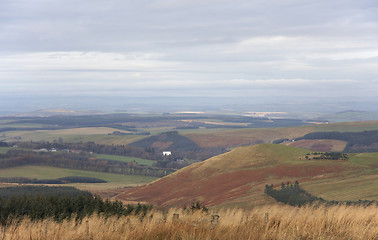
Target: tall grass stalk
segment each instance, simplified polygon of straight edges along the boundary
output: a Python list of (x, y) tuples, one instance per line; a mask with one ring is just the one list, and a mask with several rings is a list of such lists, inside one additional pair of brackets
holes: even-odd
[[(80, 222), (73, 220), (58, 223), (52, 220), (46, 220), (34, 222), (29, 219), (24, 219), (7, 227), (1, 227), (0, 239), (110, 239), (231, 239), (337, 239), (377, 239), (378, 233), (378, 206), (362, 207), (342, 206), (320, 207), (308, 207), (296, 208), (287, 206), (275, 205), (267, 207), (262, 207), (246, 211), (238, 209), (225, 209), (206, 213), (201, 211), (192, 212), (180, 209), (171, 209), (167, 212), (155, 211), (149, 212), (145, 217), (137, 216), (113, 217), (93, 216), (85, 218)], [(212, 215), (219, 215), (219, 223), (211, 222)]]

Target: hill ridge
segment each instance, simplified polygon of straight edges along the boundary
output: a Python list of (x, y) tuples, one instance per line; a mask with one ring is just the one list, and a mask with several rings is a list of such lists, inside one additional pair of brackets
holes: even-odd
[(181, 206), (190, 204), (196, 201), (200, 201), (207, 206), (241, 205), (252, 206), (265, 204), (274, 200), (264, 195), (264, 188), (266, 184), (278, 184), (289, 181), (293, 182), (297, 180), (305, 187), (315, 185), (322, 181), (331, 182), (345, 177), (360, 176), (368, 173), (367, 169), (371, 168), (370, 175), (377, 171), (377, 165), (357, 165), (353, 161), (337, 160), (306, 160), (305, 157), (308, 150), (282, 145), (269, 144), (257, 145), (237, 148), (229, 152), (211, 158), (202, 162), (191, 165), (152, 183), (128, 190), (118, 195), (116, 199), (147, 202), (164, 206)]

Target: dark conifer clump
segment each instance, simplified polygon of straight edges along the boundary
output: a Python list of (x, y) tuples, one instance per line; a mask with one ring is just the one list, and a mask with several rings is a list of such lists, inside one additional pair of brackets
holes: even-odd
[(29, 184), (27, 183), (34, 184), (56, 184), (77, 183), (106, 183), (107, 181), (97, 178), (86, 177), (76, 176), (69, 176), (67, 177), (60, 178), (54, 179), (35, 179), (20, 177), (0, 177), (0, 182), (7, 183), (23, 183)]
[(85, 217), (95, 214), (106, 216), (126, 216), (132, 214), (144, 216), (153, 208), (151, 206), (139, 204), (135, 206), (133, 205), (124, 205), (119, 201), (104, 200), (97, 196), (93, 196), (88, 192), (79, 190), (72, 187), (11, 187), (9, 188), (1, 189), (0, 202), (0, 225), (6, 225), (23, 218), (28, 217), (34, 221), (42, 220), (48, 218), (54, 219), (56, 221), (61, 221), (68, 219), (74, 218), (79, 221)]
[(324, 199), (318, 198), (314, 196), (302, 189), (299, 185), (298, 181), (296, 181), (294, 185), (289, 183), (289, 181), (287, 184), (283, 183), (281, 185), (281, 189), (279, 190), (273, 189), (273, 184), (271, 185), (267, 185), (265, 186), (265, 190), (264, 192), (268, 195), (272, 197), (276, 200), (280, 202), (294, 206), (299, 206), (314, 202), (315, 201), (324, 201)]
[(348, 201), (344, 202), (340, 201), (333, 201), (335, 200), (329, 201), (325, 200), (312, 195), (300, 187), (297, 180), (294, 185), (287, 182), (286, 184), (282, 182), (281, 185), (281, 189), (279, 190), (273, 188), (273, 184), (265, 186), (264, 193), (272, 197), (279, 202), (280, 202), (294, 206), (302, 206), (307, 204), (311, 204), (316, 202), (319, 203), (323, 203), (327, 205), (338, 205), (340, 204), (351, 205), (368, 206), (374, 204), (378, 205), (378, 201), (368, 200)]

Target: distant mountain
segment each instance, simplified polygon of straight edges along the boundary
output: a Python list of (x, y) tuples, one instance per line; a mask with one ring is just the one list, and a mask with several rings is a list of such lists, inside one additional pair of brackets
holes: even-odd
[(278, 186), (283, 182), (291, 181), (293, 184), (297, 179), (304, 188), (314, 194), (329, 200), (355, 200), (368, 198), (374, 200), (378, 200), (378, 193), (370, 190), (378, 181), (378, 161), (371, 158), (371, 154), (354, 155), (353, 160), (317, 160), (308, 157), (309, 150), (301, 149), (283, 145), (273, 144), (262, 144), (258, 145), (237, 148), (232, 151), (186, 167), (174, 173), (149, 184), (128, 190), (120, 194), (115, 198), (129, 201), (144, 202), (165, 206), (187, 206), (194, 202), (198, 201), (207, 206), (228, 206), (249, 207), (274, 202), (274, 200), (264, 194), (264, 188), (266, 184), (274, 184)]
[(58, 108), (60, 109), (43, 109), (30, 112), (20, 113), (14, 114), (14, 116), (19, 117), (43, 117), (58, 116), (62, 115), (67, 116), (73, 116), (88, 115), (92, 115), (101, 114), (103, 113), (99, 111), (83, 110), (79, 111), (75, 110), (65, 109)]

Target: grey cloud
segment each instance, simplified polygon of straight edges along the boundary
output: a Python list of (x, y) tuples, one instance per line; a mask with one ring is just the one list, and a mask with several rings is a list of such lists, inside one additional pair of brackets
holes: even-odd
[[(285, 4), (275, 1), (196, 1), (190, 4), (186, 1), (177, 1), (189, 4), (175, 4), (176, 8), (160, 9), (139, 1), (19, 1), (15, 3), (5, 6), (6, 12), (11, 12), (2, 24), (9, 32), (17, 35), (12, 40), (28, 40), (30, 43), (22, 44), (17, 43), (12, 47), (27, 50), (28, 46), (41, 50), (51, 50), (56, 47), (62, 50), (76, 50), (80, 49), (93, 50), (111, 50), (112, 47), (126, 51), (137, 48), (168, 47), (172, 45), (182, 45), (193, 44), (190, 40), (197, 39), (194, 44), (210, 43), (216, 39), (235, 40), (242, 39), (257, 35), (298, 34), (311, 34), (311, 29), (307, 31), (308, 27), (318, 27), (322, 28), (331, 23), (333, 32), (341, 32), (347, 16), (350, 21), (356, 19), (364, 23), (372, 19), (361, 17), (361, 10), (371, 14), (372, 10), (364, 9), (365, 1), (348, 1), (346, 5), (344, 1), (289, 1)], [(295, 33), (289, 30), (294, 28)]]
[[(375, 0), (337, 0), (333, 1), (297, 0), (278, 1), (268, 0), (210, 0), (206, 1), (192, 0), (123, 1), (119, 0), (104, 1), (42, 0), (29, 1), (23, 0), (5, 0), (0, 2), (0, 81), (3, 95), (10, 93), (44, 94), (58, 92), (64, 95), (97, 94), (104, 97), (113, 94), (142, 94), (154, 96), (165, 95), (247, 97), (252, 94), (278, 100), (280, 96), (299, 96), (306, 95), (328, 97), (332, 93), (334, 97), (355, 96), (368, 93), (378, 99), (372, 90), (377, 88), (378, 60), (378, 4)], [(334, 88), (343, 89), (335, 93)], [(312, 94), (308, 89), (318, 91)]]

